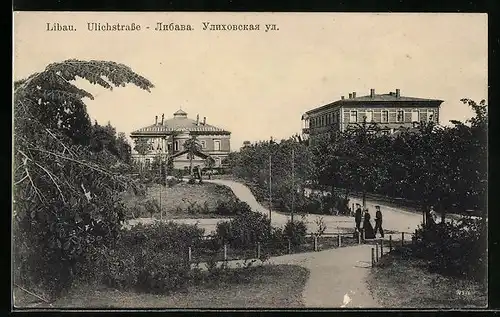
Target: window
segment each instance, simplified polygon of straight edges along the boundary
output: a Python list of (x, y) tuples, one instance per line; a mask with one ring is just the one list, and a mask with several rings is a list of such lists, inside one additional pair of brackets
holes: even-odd
[(399, 110), (398, 112), (397, 110), (397, 121), (400, 122), (404, 122), (404, 112), (403, 110)]
[(383, 110), (382, 112), (382, 116), (381, 120), (383, 123), (387, 123), (388, 121), (389, 115), (387, 110)]
[(220, 151), (221, 149), (221, 141), (219, 140), (214, 140), (214, 151)]
[(169, 142), (167, 146), (168, 152), (171, 152), (172, 150), (172, 144), (170, 143)]
[(354, 111), (350, 111), (350, 118), (349, 122), (353, 123), (357, 122), (357, 111), (353, 110)]
[(174, 151), (179, 151), (179, 141), (175, 141), (174, 144)]
[(203, 149), (207, 148), (206, 147), (206, 141), (205, 140), (201, 140), (200, 142)]
[(430, 122), (435, 120), (434, 117), (434, 111), (430, 110), (427, 113), (427, 120)]
[(216, 157), (215, 160), (215, 165), (218, 167), (222, 166), (221, 165), (221, 159), (220, 157)]
[(366, 121), (368, 122), (372, 122), (373, 120), (373, 111), (369, 110), (370, 111), (366, 111)]
[(417, 110), (413, 110), (412, 113), (412, 122), (416, 122), (420, 121), (419, 115), (419, 111)]

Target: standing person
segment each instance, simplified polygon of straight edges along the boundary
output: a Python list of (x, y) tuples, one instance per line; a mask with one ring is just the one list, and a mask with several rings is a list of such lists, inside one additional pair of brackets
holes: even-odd
[(364, 238), (367, 239), (373, 239), (375, 238), (375, 234), (373, 228), (373, 227), (370, 222), (370, 217), (371, 219), (370, 213), (369, 213), (367, 208), (366, 207), (365, 212), (363, 226), (364, 234)]
[(435, 211), (433, 206), (430, 206), (430, 210), (428, 214), (427, 223), (427, 224), (432, 225), (436, 224), (437, 222), (437, 215)]
[(358, 202), (356, 205), (355, 216), (354, 214), (355, 219), (356, 229), (359, 233), (360, 230), (360, 228), (362, 217), (362, 213), (361, 206)]
[(374, 230), (376, 235), (379, 230), (380, 233), (382, 238), (384, 238), (384, 232), (382, 226), (382, 215), (381, 210), (379, 205), (375, 206), (376, 210), (375, 221), (375, 228)]

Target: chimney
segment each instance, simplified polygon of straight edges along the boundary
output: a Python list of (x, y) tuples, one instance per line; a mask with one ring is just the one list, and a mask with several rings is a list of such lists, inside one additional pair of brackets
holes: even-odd
[(344, 100), (346, 98), (343, 96), (341, 96), (341, 100)]
[(375, 89), (370, 89), (370, 97), (373, 98), (374, 98), (375, 94)]
[(349, 93), (349, 99), (352, 99), (353, 95), (352, 97), (352, 93)]
[(356, 98), (356, 92), (353, 92), (352, 94), (352, 98)]
[(155, 125), (159, 124), (158, 123), (158, 116), (155, 116)]
[(396, 97), (399, 98), (400, 96), (400, 89), (396, 89)]
[(204, 117), (203, 120), (203, 125), (206, 125), (206, 117)]
[(164, 123), (164, 114), (162, 114), (161, 125), (165, 124)]
[(198, 127), (199, 123), (199, 114), (197, 114), (196, 120), (196, 124)]

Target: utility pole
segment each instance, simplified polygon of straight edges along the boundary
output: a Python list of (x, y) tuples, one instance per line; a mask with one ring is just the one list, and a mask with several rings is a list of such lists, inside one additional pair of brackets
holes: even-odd
[(269, 220), (271, 223), (271, 215), (272, 197), (272, 163), (271, 159), (272, 157), (270, 153), (269, 158)]
[(295, 187), (294, 168), (294, 150), (292, 147), (292, 193), (291, 212), (291, 221), (293, 224), (294, 211), (295, 193)]
[(162, 156), (160, 151), (159, 156), (159, 171), (160, 175), (159, 179), (160, 179), (159, 199), (160, 217), (160, 221), (162, 221), (163, 220), (162, 215), (162, 191), (163, 187), (161, 183), (161, 179), (162, 163)]

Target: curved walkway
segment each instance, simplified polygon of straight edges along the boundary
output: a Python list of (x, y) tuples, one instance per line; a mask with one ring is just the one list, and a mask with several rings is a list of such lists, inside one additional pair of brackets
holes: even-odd
[[(372, 214), (372, 219), (374, 216), (375, 205), (380, 205), (383, 213), (384, 219), (383, 225), (384, 229), (396, 232), (413, 232), (421, 222), (422, 216), (419, 214), (406, 211), (368, 200), (366, 200), (366, 204)], [(308, 226), (308, 232), (317, 232), (317, 227), (316, 220), (322, 218), (327, 227), (326, 232), (352, 232), (355, 224), (353, 217), (345, 216), (319, 215), (308, 214), (305, 220)], [(269, 210), (262, 206), (256, 199), (249, 188), (244, 184), (230, 180), (214, 179), (204, 181), (222, 185), (229, 187), (240, 200), (246, 202), (254, 211), (269, 215)], [(271, 213), (271, 221), (274, 226), (284, 226), (290, 217), (273, 211)], [(350, 203), (361, 203), (361, 199), (350, 197)], [(397, 235), (393, 238), (397, 239)]]
[(309, 308), (337, 308), (344, 307), (349, 308), (353, 307), (360, 308), (375, 308), (379, 307), (378, 303), (374, 300), (370, 292), (366, 286), (365, 280), (370, 271), (371, 263), (371, 245), (358, 245), (360, 246), (347, 247), (316, 252), (286, 255), (270, 259), (270, 263), (275, 264), (297, 264), (310, 270), (310, 276), (305, 286), (303, 294), (304, 305)]

